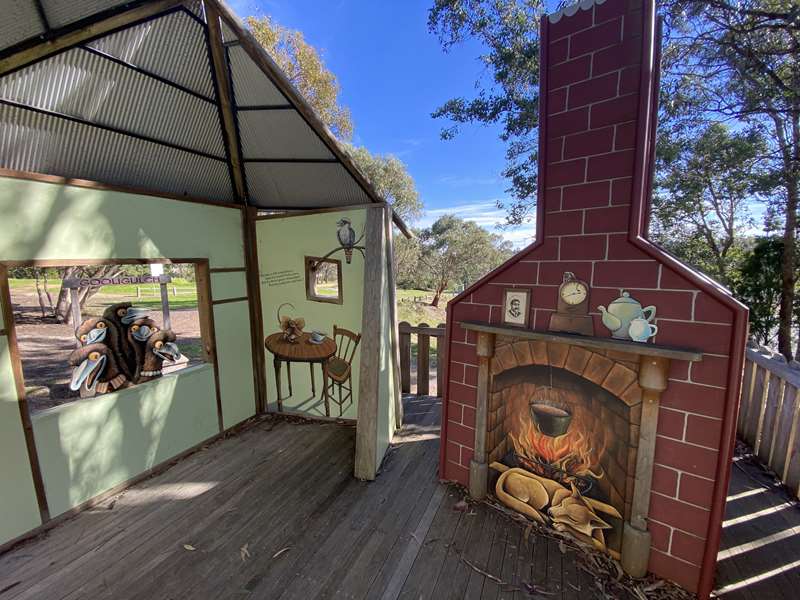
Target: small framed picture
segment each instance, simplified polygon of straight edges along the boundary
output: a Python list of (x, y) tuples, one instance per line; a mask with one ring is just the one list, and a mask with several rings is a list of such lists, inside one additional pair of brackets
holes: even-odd
[(526, 289), (515, 288), (513, 289), (505, 289), (503, 299), (503, 323), (506, 324), (521, 327), (528, 327), (529, 323), (529, 310), (531, 294), (531, 289)]

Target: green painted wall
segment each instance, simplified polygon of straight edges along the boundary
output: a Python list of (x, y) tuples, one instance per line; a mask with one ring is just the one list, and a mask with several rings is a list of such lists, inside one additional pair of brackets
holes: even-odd
[(94, 398), (80, 400), (35, 414), (32, 420), (51, 515), (55, 516), (127, 480), (218, 433), (212, 365), (198, 365), (151, 382)]
[[(277, 310), (282, 303), (290, 302), (295, 308), (283, 307), (281, 314), (302, 317), (306, 320), (305, 331), (319, 330), (331, 336), (334, 324), (357, 333), (361, 333), (364, 275), (364, 259), (358, 251), (354, 252), (351, 264), (346, 264), (343, 251), (331, 257), (342, 261), (342, 288), (344, 304), (340, 305), (306, 300), (304, 265), (305, 256), (323, 256), (339, 245), (336, 236), (338, 219), (348, 217), (359, 237), (364, 230), (366, 210), (356, 210), (342, 211), (257, 221), (258, 254), (261, 283), (261, 293), (265, 336), (278, 331)], [(315, 416), (325, 416), (324, 405), (322, 399), (322, 374), (320, 365), (315, 365), (316, 395), (312, 395), (310, 372), (308, 364), (292, 363), (293, 396), (284, 400), (284, 410), (300, 412)], [(266, 373), (269, 410), (277, 410), (275, 377), (272, 353), (266, 352)], [(345, 405), (343, 418), (357, 419), (357, 395), (360, 352), (359, 347), (352, 364), (354, 396), (353, 404)], [(289, 394), (285, 362), (281, 374), (284, 397)], [(291, 283), (276, 282), (275, 273), (285, 272), (284, 280), (295, 278)], [(339, 409), (337, 404), (331, 402), (331, 416), (339, 417)]]
[[(235, 209), (171, 200), (162, 198), (0, 177), (0, 213), (3, 217), (3, 230), (0, 236), (0, 260), (65, 260), (159, 258), (208, 259), (211, 268), (239, 268), (244, 266), (241, 211)], [(36, 416), (34, 427), (36, 442), (42, 460), (46, 491), (52, 516), (215, 434), (217, 430), (213, 368), (204, 366), (105, 397), (71, 403)], [(39, 524), (29, 471), (17, 469), (17, 464), (27, 465), (24, 441), (19, 441), (22, 430), (6, 353), (0, 349), (0, 449), (7, 458), (0, 467), (3, 507), (13, 507), (0, 515), (0, 543)], [(255, 414), (248, 303), (244, 301), (216, 306), (214, 310), (224, 423), (227, 427)], [(212, 273), (212, 298), (219, 299), (246, 296), (243, 273)], [(105, 418), (111, 423), (106, 434), (100, 426)], [(89, 442), (97, 445), (87, 452)]]
[(12, 539), (41, 524), (18, 405), (7, 340), (6, 336), (0, 336), (0, 454), (2, 461), (0, 472), (0, 543)]
[(395, 428), (395, 410), (394, 387), (394, 367), (393, 352), (391, 344), (391, 329), (392, 325), (389, 298), (389, 282), (385, 272), (383, 287), (381, 311), (381, 328), (382, 336), (385, 341), (381, 346), (379, 366), (380, 370), (379, 387), (378, 421), (377, 440), (377, 463), (376, 468), (379, 467), (385, 453), (391, 443)]

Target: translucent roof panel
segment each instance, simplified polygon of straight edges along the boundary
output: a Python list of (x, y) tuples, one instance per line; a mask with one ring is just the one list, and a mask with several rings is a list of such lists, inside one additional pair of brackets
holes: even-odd
[(98, 181), (113, 185), (146, 189), (225, 202), (234, 201), (227, 163), (203, 157), (146, 141), (16, 107), (0, 104), (0, 165), (4, 168)]
[(252, 202), (261, 207), (298, 208), (313, 208), (370, 203), (370, 199), (343, 166), (337, 163), (245, 163), (246, 175)]
[(81, 48), (73, 48), (0, 79), (0, 98), (62, 114), (224, 158), (225, 154), (217, 108), (214, 103), (203, 100)]
[(210, 72), (210, 65), (203, 25), (182, 10), (101, 38), (87, 44), (93, 48), (178, 84), (210, 99), (215, 99), (213, 83)]
[(301, 159), (334, 159), (333, 155), (312, 129), (307, 124), (296, 110), (252, 110), (238, 112), (239, 126), (244, 158)]

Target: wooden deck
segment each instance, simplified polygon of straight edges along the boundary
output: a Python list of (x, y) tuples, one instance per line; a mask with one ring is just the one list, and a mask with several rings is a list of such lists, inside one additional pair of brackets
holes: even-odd
[(408, 397), (406, 407), (408, 424), (390, 452), (379, 478), (370, 484), (352, 479), (354, 428), (335, 424), (297, 424), (268, 419), (192, 455), (169, 470), (23, 544), (0, 557), (0, 599), (190, 599), (240, 598), (299, 599), (322, 598), (490, 598), (533, 597), (521, 591), (527, 585), (536, 585), (549, 598), (578, 598), (581, 587), (594, 584), (577, 567), (572, 553), (562, 554), (554, 540), (533, 536), (525, 543), (521, 528), (484, 505), (464, 512), (453, 508), (462, 496), (437, 482), (439, 399), (428, 397)]
[(733, 467), (718, 563), (716, 593), (727, 600), (791, 600), (800, 597), (800, 507), (762, 468), (745, 458), (738, 457)]

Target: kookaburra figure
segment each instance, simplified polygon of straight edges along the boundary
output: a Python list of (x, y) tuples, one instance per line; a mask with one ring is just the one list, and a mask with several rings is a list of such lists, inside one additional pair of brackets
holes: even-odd
[(342, 218), (337, 223), (338, 228), (337, 233), (338, 240), (345, 252), (347, 265), (351, 263), (353, 247), (356, 245), (356, 233), (352, 226), (350, 219), (346, 218)]

